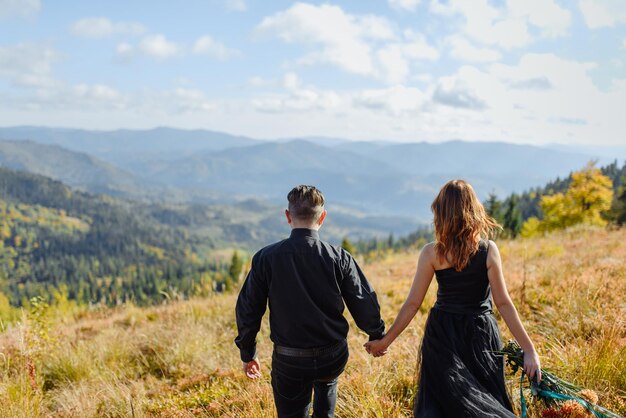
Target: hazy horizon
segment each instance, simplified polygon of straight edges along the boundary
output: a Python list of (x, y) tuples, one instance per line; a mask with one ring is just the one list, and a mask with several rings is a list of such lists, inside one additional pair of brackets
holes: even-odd
[[(313, 142), (320, 139), (334, 141), (357, 142), (382, 143), (391, 145), (396, 144), (414, 144), (418, 143), (437, 144), (442, 144), (455, 141), (471, 143), (499, 143), (524, 146), (533, 146), (547, 148), (555, 147), (564, 149), (571, 148), (577, 152), (581, 150), (589, 151), (593, 149), (601, 151), (619, 151), (621, 154), (614, 156), (617, 158), (626, 158), (626, 143), (622, 144), (609, 145), (601, 144), (571, 144), (555, 142), (548, 142), (539, 144), (519, 141), (520, 142), (507, 141), (503, 139), (477, 139), (443, 138), (439, 140), (424, 140), (420, 139), (410, 140), (403, 140), (383, 138), (370, 138), (358, 139), (346, 137), (314, 135), (291, 136), (279, 137), (265, 137), (249, 135), (242, 135), (231, 132), (215, 130), (207, 128), (180, 128), (172, 126), (157, 125), (145, 128), (127, 128), (123, 127), (110, 129), (100, 129), (80, 128), (69, 126), (27, 125), (0, 125), (0, 129), (12, 129), (33, 128), (86, 131), (109, 133), (122, 131), (139, 132), (144, 132), (162, 129), (168, 129), (185, 131), (190, 132), (197, 131), (212, 132), (234, 136), (244, 137), (250, 139), (262, 142), (280, 142), (296, 140), (303, 140)], [(36, 137), (31, 140), (37, 142)], [(601, 155), (605, 157), (610, 157), (610, 155)]]

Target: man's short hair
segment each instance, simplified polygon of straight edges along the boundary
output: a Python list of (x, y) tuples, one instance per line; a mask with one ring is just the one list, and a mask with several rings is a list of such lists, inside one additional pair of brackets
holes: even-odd
[(293, 188), (288, 194), (287, 198), (289, 202), (288, 209), (292, 218), (295, 218), (299, 220), (315, 222), (319, 219), (324, 210), (324, 205), (325, 201), (322, 192), (313, 186), (301, 185)]

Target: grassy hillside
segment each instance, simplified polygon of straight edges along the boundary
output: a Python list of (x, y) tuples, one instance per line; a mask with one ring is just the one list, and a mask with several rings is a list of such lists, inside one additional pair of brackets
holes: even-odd
[[(264, 375), (260, 381), (248, 381), (241, 373), (238, 353), (233, 343), (236, 332), (234, 321), (235, 294), (225, 294), (162, 306), (141, 309), (130, 306), (92, 311), (82, 308), (36, 306), (24, 314), (23, 322), (0, 333), (0, 415), (8, 417), (22, 416), (53, 416), (274, 417), (269, 375), (271, 350), (266, 319), (258, 340)], [(524, 322), (536, 344), (544, 365), (562, 377), (598, 392), (601, 404), (626, 415), (626, 229), (612, 231), (579, 228), (543, 238), (500, 243), (507, 284)], [(351, 358), (339, 386), (337, 417), (409, 417), (415, 391), (416, 357), (428, 310), (434, 301), (436, 290), (433, 285), (416, 319), (391, 348), (388, 355), (379, 359), (370, 358), (361, 347), (366, 338), (353, 324), (349, 339)], [(364, 267), (378, 293), (385, 321), (392, 321), (408, 291), (418, 254), (410, 252), (392, 254)], [(514, 403), (518, 405), (518, 377), (509, 383)], [(501, 322), (504, 339), (511, 337)]]

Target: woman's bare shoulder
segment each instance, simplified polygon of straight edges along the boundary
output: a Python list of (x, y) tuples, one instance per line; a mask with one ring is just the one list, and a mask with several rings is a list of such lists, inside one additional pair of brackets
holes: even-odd
[(424, 261), (428, 261), (431, 265), (436, 258), (435, 243), (436, 242), (431, 242), (424, 245), (421, 250), (420, 253), (419, 259)]
[(429, 254), (434, 254), (435, 252), (435, 246), (436, 242), (433, 241), (428, 243), (423, 246), (421, 252), (425, 252)]
[(434, 262), (436, 258), (435, 245), (434, 241), (426, 244), (421, 248), (417, 262), (417, 267), (418, 271), (422, 270), (428, 267), (434, 269)]
[(489, 240), (487, 241), (488, 245), (488, 250), (490, 254), (493, 252), (499, 253), (499, 250), (497, 245), (494, 240)]
[(501, 262), (500, 259), (500, 253), (497, 244), (492, 240), (488, 240), (487, 259), (487, 267), (490, 268), (494, 263), (497, 264)]

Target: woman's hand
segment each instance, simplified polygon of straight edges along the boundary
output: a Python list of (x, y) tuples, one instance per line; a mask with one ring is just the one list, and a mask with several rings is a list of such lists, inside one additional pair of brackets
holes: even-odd
[(524, 351), (524, 363), (523, 368), (525, 373), (531, 380), (536, 377), (535, 381), (538, 383), (541, 381), (541, 374), (540, 361), (538, 355), (534, 349), (528, 351)]
[(388, 344), (383, 339), (370, 341), (364, 344), (365, 349), (367, 352), (375, 357), (379, 357), (385, 355), (387, 352)]

